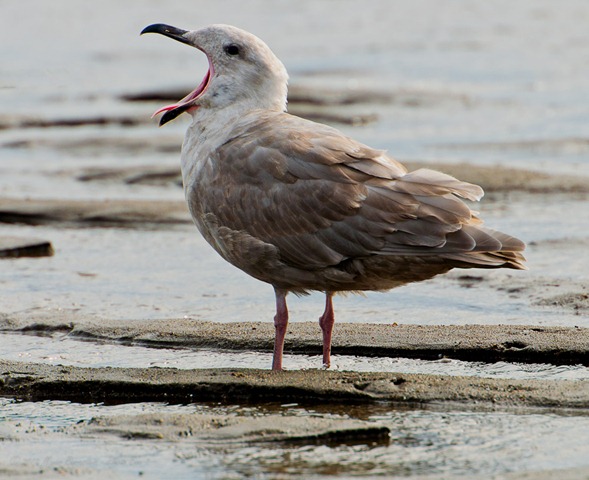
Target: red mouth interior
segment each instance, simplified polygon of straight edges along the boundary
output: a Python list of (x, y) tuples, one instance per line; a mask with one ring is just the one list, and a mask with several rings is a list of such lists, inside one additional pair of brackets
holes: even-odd
[(181, 109), (182, 111), (186, 111), (191, 108), (195, 108), (196, 106), (190, 104), (202, 95), (206, 90), (214, 73), (213, 66), (209, 60), (209, 68), (205, 76), (197, 88), (191, 92), (177, 103), (165, 106), (157, 110), (152, 116), (153, 117), (161, 113)]

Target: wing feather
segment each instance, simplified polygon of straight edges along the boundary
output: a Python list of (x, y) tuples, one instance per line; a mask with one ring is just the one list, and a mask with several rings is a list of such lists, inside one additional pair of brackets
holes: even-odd
[[(244, 119), (232, 133), (231, 138), (211, 154), (217, 169), (203, 199), (203, 209), (214, 214), (220, 225), (236, 231), (242, 231), (277, 248), (280, 257), (286, 264), (307, 269), (318, 269), (339, 264), (346, 259), (376, 255), (442, 255), (455, 262), (472, 261), (477, 252), (521, 251), (524, 245), (512, 237), (476, 227), (479, 221), (462, 199), (479, 200), (484, 193), (479, 186), (460, 181), (448, 175), (427, 168), (408, 173), (402, 165), (379, 150), (375, 150), (348, 138), (331, 128), (285, 114), (257, 112), (255, 119)], [(480, 264), (498, 263), (500, 255), (478, 258)]]

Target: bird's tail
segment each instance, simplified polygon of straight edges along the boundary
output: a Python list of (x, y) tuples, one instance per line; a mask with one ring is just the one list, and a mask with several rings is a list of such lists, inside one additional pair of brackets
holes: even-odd
[[(509, 268), (521, 270), (528, 270), (524, 263), (526, 260), (522, 253), (525, 248), (525, 243), (518, 239), (507, 234), (478, 226), (470, 225), (465, 225), (461, 232), (472, 237), (475, 243), (475, 247), (468, 251), (455, 253), (447, 253), (442, 256), (454, 266), (461, 268)], [(448, 239), (451, 243), (451, 234)]]

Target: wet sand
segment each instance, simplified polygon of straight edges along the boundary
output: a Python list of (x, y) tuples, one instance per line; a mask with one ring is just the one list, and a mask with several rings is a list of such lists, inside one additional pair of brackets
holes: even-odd
[[(39, 22), (27, 15), (26, 39), (17, 20), (4, 28), (7, 75), (0, 91), (6, 110), (0, 113), (0, 287), (0, 351), (0, 383), (1, 475), (28, 478), (138, 478), (289, 478), (345, 475), (425, 478), (586, 478), (589, 422), (589, 284), (587, 280), (589, 180), (585, 98), (587, 94), (585, 4), (556, 8), (548, 2), (524, 2), (505, 15), (489, 11), (483, 1), (469, 7), (426, 5), (434, 14), (430, 23), (420, 2), (399, 3), (392, 15), (386, 2), (377, 2), (385, 15), (362, 4), (335, 14), (329, 2), (306, 2), (272, 11), (267, 2), (207, 8), (187, 23), (186, 5), (169, 2), (163, 8), (123, 7), (108, 1), (90, 16), (68, 0), (61, 5), (83, 29), (56, 30), (40, 4)], [(291, 113), (333, 125), (370, 146), (387, 149), (411, 170), (426, 166), (483, 186), (487, 196), (476, 206), (488, 226), (514, 234), (528, 242), (529, 272), (459, 271), (384, 295), (338, 298), (333, 355), (347, 358), (349, 370), (294, 369), (277, 374), (262, 368), (273, 342), (271, 289), (240, 274), (214, 256), (195, 231), (183, 200), (178, 162), (186, 118), (159, 130), (149, 115), (160, 106), (183, 97), (200, 80), (201, 68), (191, 51), (137, 35), (142, 27), (171, 14), (183, 28), (211, 22), (241, 23), (271, 42), (292, 72), (289, 103)], [(290, 359), (320, 354), (319, 298), (291, 299), (293, 318), (285, 341)], [(165, 349), (171, 357), (190, 353), (240, 355), (246, 368), (173, 368), (152, 359)], [(359, 371), (384, 359), (423, 359), (422, 374), (401, 371), (403, 363), (382, 363), (386, 372)], [(487, 366), (472, 374), (452, 374), (453, 361)], [(108, 347), (118, 347), (121, 357), (138, 357), (132, 368), (107, 357)], [(515, 378), (521, 371), (548, 369), (550, 377)], [(509, 366), (501, 379), (489, 374), (495, 362)], [(61, 347), (67, 342), (88, 346), (71, 354)], [(308, 28), (311, 17), (321, 28)]]
[(184, 370), (155, 368), (137, 369), (115, 368), (83, 368), (0, 361), (1, 372), (0, 395), (29, 401), (62, 400), (83, 403), (96, 403), (169, 402), (173, 403), (220, 402), (227, 404), (300, 403), (367, 403), (378, 402), (405, 403), (411, 406), (446, 402), (466, 408), (485, 406), (505, 407), (541, 407), (554, 409), (589, 408), (589, 381), (546, 381), (495, 379), (390, 373), (378, 373), (334, 372), (322, 370), (309, 370), (278, 373), (272, 371), (251, 369), (241, 370), (208, 369)]
[[(0, 359), (0, 396), (25, 402), (62, 401), (85, 404), (128, 405), (161, 402), (167, 405), (215, 403), (219, 410), (214, 413), (128, 413), (84, 419), (55, 431), (41, 431), (14, 420), (1, 423), (0, 438), (29, 445), (42, 440), (87, 442), (138, 444), (145, 450), (160, 442), (170, 442), (222, 456), (234, 450), (271, 448), (287, 450), (293, 445), (360, 445), (368, 449), (389, 448), (396, 432), (390, 423), (339, 416), (343, 405), (368, 412), (372, 408), (426, 410), (448, 412), (510, 412), (527, 415), (573, 415), (583, 419), (589, 410), (589, 380), (530, 380), (405, 373), (401, 372), (369, 373), (318, 370), (300, 370), (277, 373), (258, 369), (90, 368)], [(556, 275), (496, 276), (471, 272), (455, 272), (438, 282), (452, 283), (464, 291), (495, 292), (527, 303), (526, 310), (510, 312), (508, 325), (504, 314), (490, 309), (483, 314), (492, 325), (407, 325), (392, 316), (380, 324), (338, 322), (334, 334), (333, 355), (435, 359), (446, 358), (474, 362), (512, 362), (560, 365), (589, 365), (589, 331), (584, 320), (589, 310), (588, 285), (583, 278), (563, 278)], [(106, 306), (100, 318), (72, 308), (40, 309), (31, 300), (23, 300), (18, 306), (26, 312), (8, 311), (0, 315), (0, 330), (30, 335), (62, 335), (99, 344), (106, 342), (162, 348), (271, 352), (274, 331), (271, 321), (227, 323), (206, 321), (215, 314), (197, 318), (109, 318), (116, 307)], [(15, 226), (43, 227), (48, 240), (20, 240), (11, 235), (2, 236), (1, 251), (13, 257), (27, 255), (28, 245), (42, 245), (46, 254), (53, 253), (54, 235), (62, 229), (99, 229), (113, 232), (114, 239), (122, 230), (146, 231), (155, 237), (171, 228), (180, 228), (174, 238), (195, 233), (182, 199), (118, 198), (114, 195), (105, 199), (48, 198), (0, 198), (0, 221)], [(575, 202), (589, 194), (589, 183), (585, 178), (497, 166), (457, 163), (435, 164), (438, 169), (484, 186), (489, 202), (504, 209), (503, 196), (518, 195), (517, 202), (525, 208), (543, 196)], [(178, 166), (139, 165), (119, 167), (93, 166), (62, 169), (59, 175), (73, 183), (108, 189), (161, 188), (181, 194)], [(316, 322), (292, 322), (286, 339), (287, 354), (316, 355), (320, 353), (320, 333)], [(290, 404), (323, 409), (316, 419), (282, 412), (250, 417), (234, 416), (230, 406), (259, 407)], [(589, 243), (586, 235), (573, 239), (537, 239), (529, 248), (584, 252)], [(507, 474), (504, 478), (584, 478), (587, 468)], [(139, 154), (147, 144), (87, 139), (94, 149), (109, 148)], [(0, 474), (51, 477), (31, 464), (10, 465), (0, 462)], [(64, 152), (81, 148), (68, 140), (13, 145), (9, 148), (49, 148)], [(533, 316), (545, 308), (568, 317), (568, 326), (544, 325)], [(67, 463), (58, 473), (93, 476), (104, 469), (75, 469)], [(178, 139), (158, 141), (158, 150), (177, 154)], [(58, 254), (79, 247), (58, 241)], [(410, 169), (429, 166), (428, 162), (405, 162)], [(97, 274), (81, 270), (79, 278), (91, 280)], [(116, 242), (101, 245), (100, 252), (116, 249)], [(32, 264), (22, 272), (38, 271), (42, 269)]]
[(66, 400), (81, 403), (111, 403), (156, 402), (186, 403), (219, 401), (228, 404), (298, 403), (309, 404), (366, 403), (379, 402), (404, 403), (411, 406), (445, 402), (462, 408), (481, 407), (537, 407), (569, 409), (574, 408), (589, 409), (589, 382), (571, 381), (548, 381), (489, 379), (389, 373), (376, 374), (311, 370), (277, 373), (265, 370), (199, 370), (102, 368), (98, 369), (55, 366), (1, 361), (2, 377), (0, 394), (27, 401)]
[[(333, 355), (352, 355), (372, 357), (399, 357), (428, 359), (452, 358), (466, 361), (540, 363), (559, 365), (589, 365), (589, 328), (515, 325), (443, 325), (343, 324), (335, 326), (333, 342)], [(58, 332), (72, 338), (96, 341), (104, 341), (161, 348), (218, 349), (236, 351), (273, 351), (274, 326), (269, 322), (220, 323), (179, 319), (140, 321), (127, 321), (85, 318), (64, 315), (39, 317), (0, 316), (0, 331), (45, 335)], [(316, 322), (296, 322), (289, 325), (285, 347), (287, 353), (317, 355), (321, 353), (320, 330)]]
[(107, 227), (112, 226), (126, 227), (131, 228), (137, 225), (155, 225), (160, 224), (167, 225), (179, 223), (192, 223), (185, 202), (126, 200), (112, 200), (92, 201), (72, 200), (0, 199), (0, 221), (6, 223), (39, 225), (55, 223), (72, 225), (99, 226)]

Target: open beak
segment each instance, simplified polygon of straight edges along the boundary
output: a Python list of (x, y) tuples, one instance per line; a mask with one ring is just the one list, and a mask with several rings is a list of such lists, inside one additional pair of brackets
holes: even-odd
[[(206, 90), (214, 73), (214, 69), (212, 63), (207, 55), (209, 63), (209, 68), (204, 78), (197, 88), (191, 92), (177, 103), (162, 107), (152, 115), (155, 116), (165, 111), (160, 120), (160, 127), (188, 110), (198, 108), (195, 102)], [(154, 24), (146, 27), (142, 30), (141, 35), (148, 33), (157, 33), (197, 48), (185, 35), (190, 32), (175, 27), (163, 24)]]

